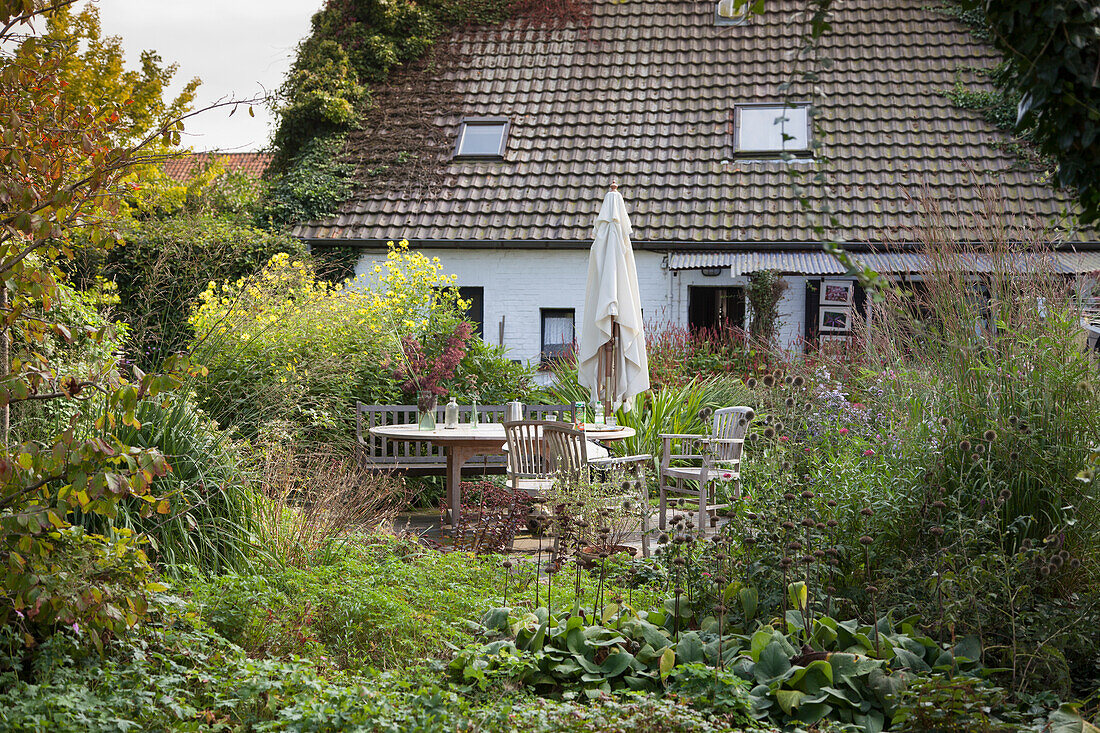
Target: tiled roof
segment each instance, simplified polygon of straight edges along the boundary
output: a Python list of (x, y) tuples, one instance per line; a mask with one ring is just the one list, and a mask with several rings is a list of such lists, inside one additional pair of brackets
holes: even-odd
[[(616, 178), (631, 210), (635, 243), (668, 242), (689, 248), (700, 243), (819, 241), (797, 202), (784, 166), (808, 164), (739, 160), (732, 154), (731, 115), (735, 102), (780, 102), (804, 24), (796, 12), (804, 2), (778, 0), (744, 26), (717, 26), (711, 0), (594, 0), (591, 27), (538, 30), (519, 26), (461, 35), (450, 50), (458, 109), (441, 106), (434, 122), (454, 141), (462, 116), (506, 116), (512, 123), (505, 161), (447, 160), (437, 186), (365, 186), (329, 220), (298, 225), (295, 234), (312, 240), (375, 241), (405, 237), (416, 242), (544, 242), (589, 240), (596, 211), (611, 180)], [(823, 76), (816, 91), (832, 196), (843, 226), (831, 234), (852, 241), (904, 238), (922, 194), (936, 200), (954, 223), (965, 228), (965, 214), (982, 208), (982, 186), (998, 187), (1010, 220), (1021, 222), (1035, 215), (1047, 221), (1069, 206), (1006, 148), (1007, 138), (973, 110), (959, 109), (943, 94), (959, 81), (982, 84), (972, 67), (993, 67), (999, 57), (956, 21), (929, 8), (929, 0), (836, 0), (834, 18), (822, 52), (835, 64)], [(364, 131), (357, 145), (373, 144)]]
[(204, 152), (184, 155), (165, 160), (162, 164), (163, 171), (171, 178), (181, 182), (190, 179), (194, 172), (204, 167), (214, 159), (220, 160), (228, 171), (244, 173), (251, 176), (259, 177), (263, 175), (272, 158), (272, 154), (259, 152), (231, 153)]

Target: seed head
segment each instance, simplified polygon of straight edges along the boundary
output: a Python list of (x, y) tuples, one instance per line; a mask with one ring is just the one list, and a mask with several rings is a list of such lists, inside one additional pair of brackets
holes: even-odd
[(1074, 558), (1070, 560), (1069, 565), (1070, 568), (1075, 570), (1080, 568), (1083, 562), (1078, 558)]
[(770, 388), (774, 386), (775, 382), (775, 378), (770, 374), (763, 376), (762, 381), (764, 388)]
[(929, 530), (932, 534), (938, 537), (943, 536), (944, 532), (943, 528), (938, 526), (934, 526)]
[(509, 559), (505, 559), (502, 563), (502, 567), (506, 569), (506, 570), (511, 568), (513, 566), (513, 562)]
[(977, 462), (981, 460), (981, 456), (977, 453), (975, 452), (970, 455), (971, 460), (975, 462)]
[(781, 524), (781, 527), (789, 531), (795, 528), (795, 524), (789, 520), (785, 521)]
[(789, 543), (787, 548), (794, 550), (800, 550), (803, 546), (801, 542), (796, 540)]
[(983, 454), (986, 449), (985, 444), (981, 443), (977, 443), (974, 447), (975, 452), (979, 454)]
[(995, 431), (989, 428), (983, 435), (984, 440), (988, 442), (992, 442), (996, 439), (997, 435)]
[(756, 515), (758, 514), (752, 512), (748, 512), (745, 517), (751, 521), (754, 521), (758, 519), (759, 515)]
[(865, 546), (869, 545), (873, 543), (873, 538), (868, 535), (864, 535), (860, 537), (859, 542)]
[(932, 503), (932, 507), (939, 509), (945, 509), (947, 505), (943, 500), (937, 500)]
[(971, 442), (967, 439), (963, 439), (959, 444), (959, 448), (963, 453), (967, 453), (971, 451), (972, 446)]
[(805, 383), (805, 379), (800, 375), (794, 377), (793, 382), (794, 387), (802, 387)]
[(745, 383), (747, 388), (751, 389), (755, 389), (757, 385), (757, 379), (750, 377)]
[(837, 502), (834, 500), (830, 499), (826, 501), (826, 505), (831, 508), (835, 508), (837, 506)]
[(874, 512), (872, 508), (868, 506), (861, 509), (860, 511), (861, 515), (868, 516), (873, 516)]
[(812, 491), (806, 490), (801, 493), (801, 498), (808, 500), (812, 499), (816, 496)]
[(833, 528), (837, 527), (839, 524), (838, 520), (833, 519), (829, 519), (826, 523), (827, 527)]
[(789, 397), (783, 402), (787, 408), (793, 408), (796, 403), (793, 397)]
[(1044, 565), (1038, 568), (1038, 572), (1041, 577), (1045, 577), (1049, 576), (1051, 572), (1051, 567)]
[(664, 545), (668, 543), (669, 537), (667, 533), (662, 532), (657, 539), (658, 544)]
[(815, 523), (812, 519), (808, 518), (803, 518), (800, 523), (803, 527), (810, 528), (814, 527)]
[(878, 588), (872, 585), (868, 585), (866, 588), (867, 593), (872, 594), (874, 594), (878, 592)]
[(771, 426), (767, 426), (763, 432), (763, 436), (768, 439), (774, 438), (776, 434), (776, 430)]

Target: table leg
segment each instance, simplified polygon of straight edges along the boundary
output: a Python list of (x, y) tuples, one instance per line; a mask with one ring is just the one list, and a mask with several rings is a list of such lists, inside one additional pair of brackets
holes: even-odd
[(461, 469), (468, 459), (478, 454), (478, 450), (472, 447), (455, 445), (446, 446), (447, 461), (447, 499), (450, 510), (449, 515), (452, 533), (460, 518), (461, 510)]

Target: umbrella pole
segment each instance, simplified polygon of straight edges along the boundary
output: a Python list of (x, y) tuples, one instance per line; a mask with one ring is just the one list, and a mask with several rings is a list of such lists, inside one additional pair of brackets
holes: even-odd
[(603, 390), (602, 399), (604, 410), (605, 420), (612, 415), (612, 411), (615, 369), (615, 351), (617, 347), (619, 336), (619, 324), (617, 320), (613, 321), (611, 338), (603, 345), (602, 354), (603, 369), (601, 371)]

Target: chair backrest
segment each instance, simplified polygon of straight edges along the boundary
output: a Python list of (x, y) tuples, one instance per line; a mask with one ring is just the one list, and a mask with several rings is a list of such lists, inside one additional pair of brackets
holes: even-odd
[(572, 477), (580, 477), (587, 468), (587, 444), (584, 432), (572, 428), (560, 422), (551, 422), (544, 426), (543, 433), (554, 472)]
[(507, 449), (507, 467), (510, 477), (548, 477), (552, 471), (552, 462), (544, 438), (544, 432), (547, 426), (557, 424), (552, 421), (520, 420), (522, 421), (504, 421)]
[[(714, 411), (712, 424), (711, 439), (730, 440), (744, 439), (747, 433), (749, 422), (749, 417), (753, 412), (751, 408), (743, 406), (738, 406), (718, 409)], [(736, 460), (742, 457), (743, 443), (714, 443), (712, 448), (715, 459), (720, 460)]]

